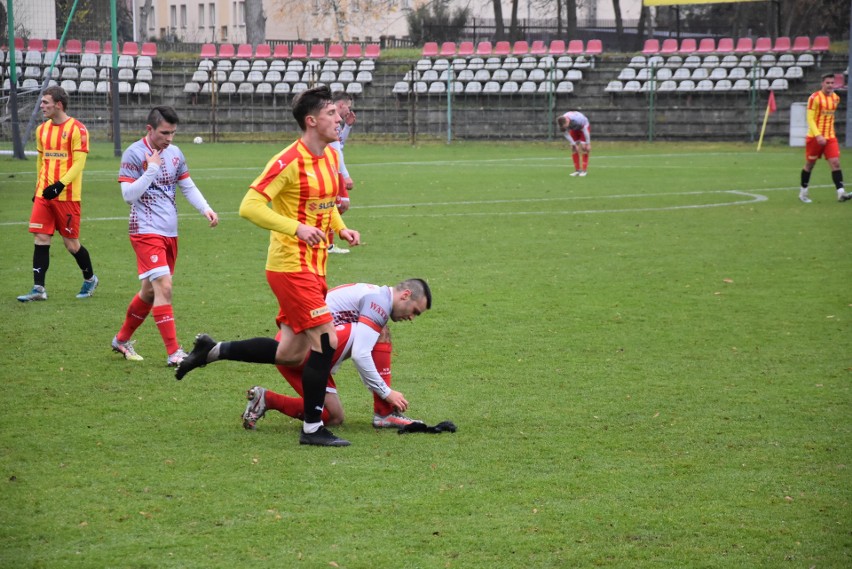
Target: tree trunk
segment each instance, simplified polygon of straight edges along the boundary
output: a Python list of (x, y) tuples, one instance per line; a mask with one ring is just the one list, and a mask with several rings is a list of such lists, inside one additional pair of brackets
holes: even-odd
[(245, 0), (246, 34), (246, 42), (255, 47), (260, 44), (265, 43), (266, 39), (266, 16), (264, 12), (262, 0)]
[(566, 0), (566, 34), (569, 39), (573, 39), (576, 34), (577, 28), (577, 0)]
[(344, 32), (346, 24), (345, 16), (342, 10), (339, 0), (330, 0), (330, 4), (334, 13), (335, 23), (335, 27), (339, 42), (343, 44), (345, 40), (344, 37)]
[(622, 13), (620, 5), (620, 0), (612, 0), (615, 19), (618, 48), (620, 50), (624, 50), (623, 41), (624, 32), (623, 27)]
[(140, 41), (145, 42), (149, 36), (148, 31), (148, 21), (149, 15), (152, 9), (153, 0), (145, 0), (143, 4), (139, 8), (139, 14), (135, 14), (138, 18), (137, 23), (137, 34)]
[(556, 13), (557, 21), (557, 38), (560, 38), (562, 35), (562, 0), (556, 0), (556, 4), (557, 14)]
[(502, 5), (501, 0), (492, 0), (493, 5), (494, 9), (495, 23), (495, 40), (502, 40), (505, 34), (504, 24), (503, 22)]
[(520, 36), (518, 28), (518, 16), (517, 18), (518, 10), (519, 0), (512, 0), (511, 18), (510, 29), (510, 39), (515, 40), (520, 39), (519, 35)]
[(640, 10), (640, 16), (638, 21), (636, 39), (634, 51), (642, 51), (644, 44), (646, 23), (649, 11), (648, 7), (642, 6)]

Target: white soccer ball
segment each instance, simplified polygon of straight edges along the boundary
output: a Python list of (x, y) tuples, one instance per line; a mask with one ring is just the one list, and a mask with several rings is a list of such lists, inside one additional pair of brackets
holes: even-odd
[(202, 137), (198, 136), (197, 136), (193, 139), (193, 143), (196, 144), (202, 144), (203, 142), (203, 141)]

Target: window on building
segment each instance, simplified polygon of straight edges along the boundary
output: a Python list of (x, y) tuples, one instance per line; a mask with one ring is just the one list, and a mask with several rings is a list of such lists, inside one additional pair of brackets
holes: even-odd
[(183, 3), (180, 7), (180, 20), (181, 28), (186, 29), (187, 25), (187, 6)]
[(198, 28), (203, 29), (205, 25), (205, 4), (198, 4)]
[(170, 27), (174, 29), (177, 25), (177, 7), (176, 5), (172, 5), (171, 7), (170, 5)]
[(147, 23), (149, 31), (152, 31), (156, 29), (155, 9), (153, 5), (152, 5), (148, 14)]
[(215, 30), (216, 22), (216, 7), (215, 3), (209, 3), (208, 7), (209, 21), (209, 27)]
[(245, 1), (240, 1), (238, 2), (232, 2), (232, 20), (235, 25), (241, 26), (245, 25)]
[(352, 12), (360, 12), (360, 0), (351, 0), (350, 6), (351, 5)]

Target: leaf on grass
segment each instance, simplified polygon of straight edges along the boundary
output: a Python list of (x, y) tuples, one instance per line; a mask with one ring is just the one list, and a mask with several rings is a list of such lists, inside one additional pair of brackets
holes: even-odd
[(789, 502), (790, 502), (794, 501), (793, 497), (789, 496), (785, 496), (785, 500)]
[(328, 563), (330, 564), (329, 565), (333, 567), (339, 567), (339, 564), (333, 561), (332, 561)]
[(661, 412), (656, 412), (653, 416), (653, 418), (655, 418), (659, 417), (660, 413)]
[(734, 280), (730, 278), (726, 278), (722, 280), (724, 281), (723, 282), (730, 284), (733, 284)]
[(151, 519), (153, 517), (151, 513), (141, 511), (138, 513), (147, 519)]
[(88, 526), (88, 522), (84, 521), (79, 524), (79, 527), (86, 527)]

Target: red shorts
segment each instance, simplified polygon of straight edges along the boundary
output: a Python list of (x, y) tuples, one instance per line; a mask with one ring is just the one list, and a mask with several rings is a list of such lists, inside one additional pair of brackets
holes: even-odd
[(155, 234), (131, 234), (130, 238), (131, 244), (136, 254), (139, 279), (155, 279), (162, 276), (174, 274), (175, 265), (178, 252), (178, 243), (176, 237), (167, 237)]
[[(586, 142), (586, 138), (585, 135), (584, 130), (569, 130), (569, 137), (576, 142)], [(591, 127), (589, 127), (589, 132), (591, 131)]]
[[(299, 395), (303, 397), (302, 376), (304, 364), (292, 367), (288, 367), (279, 365), (276, 366), (281, 374)], [(352, 323), (335, 326), (335, 329), (337, 337), (338, 345), (332, 360), (333, 365), (337, 364), (346, 348), (352, 328)], [(332, 375), (328, 376), (326, 391), (330, 393), (337, 393), (336, 384)], [(280, 342), (281, 334), (280, 330), (274, 339)]]
[(827, 159), (839, 158), (840, 154), (839, 146), (837, 138), (826, 139), (826, 145), (821, 145), (817, 142), (815, 137), (806, 137), (806, 160), (810, 162), (818, 160), (822, 155)]
[(284, 272), (266, 271), (267, 280), (279, 302), (279, 313), (276, 319), (278, 325), (284, 324), (291, 328), (294, 334), (300, 333), (307, 329), (316, 327), (333, 321), (331, 313), (326, 303), (325, 297), (328, 289), (325, 277), (308, 272)]
[(38, 234), (53, 235), (58, 227), (62, 237), (72, 239), (79, 239), (81, 205), (80, 201), (69, 201), (47, 200), (41, 197), (36, 197), (32, 209), (29, 225), (29, 232)]

